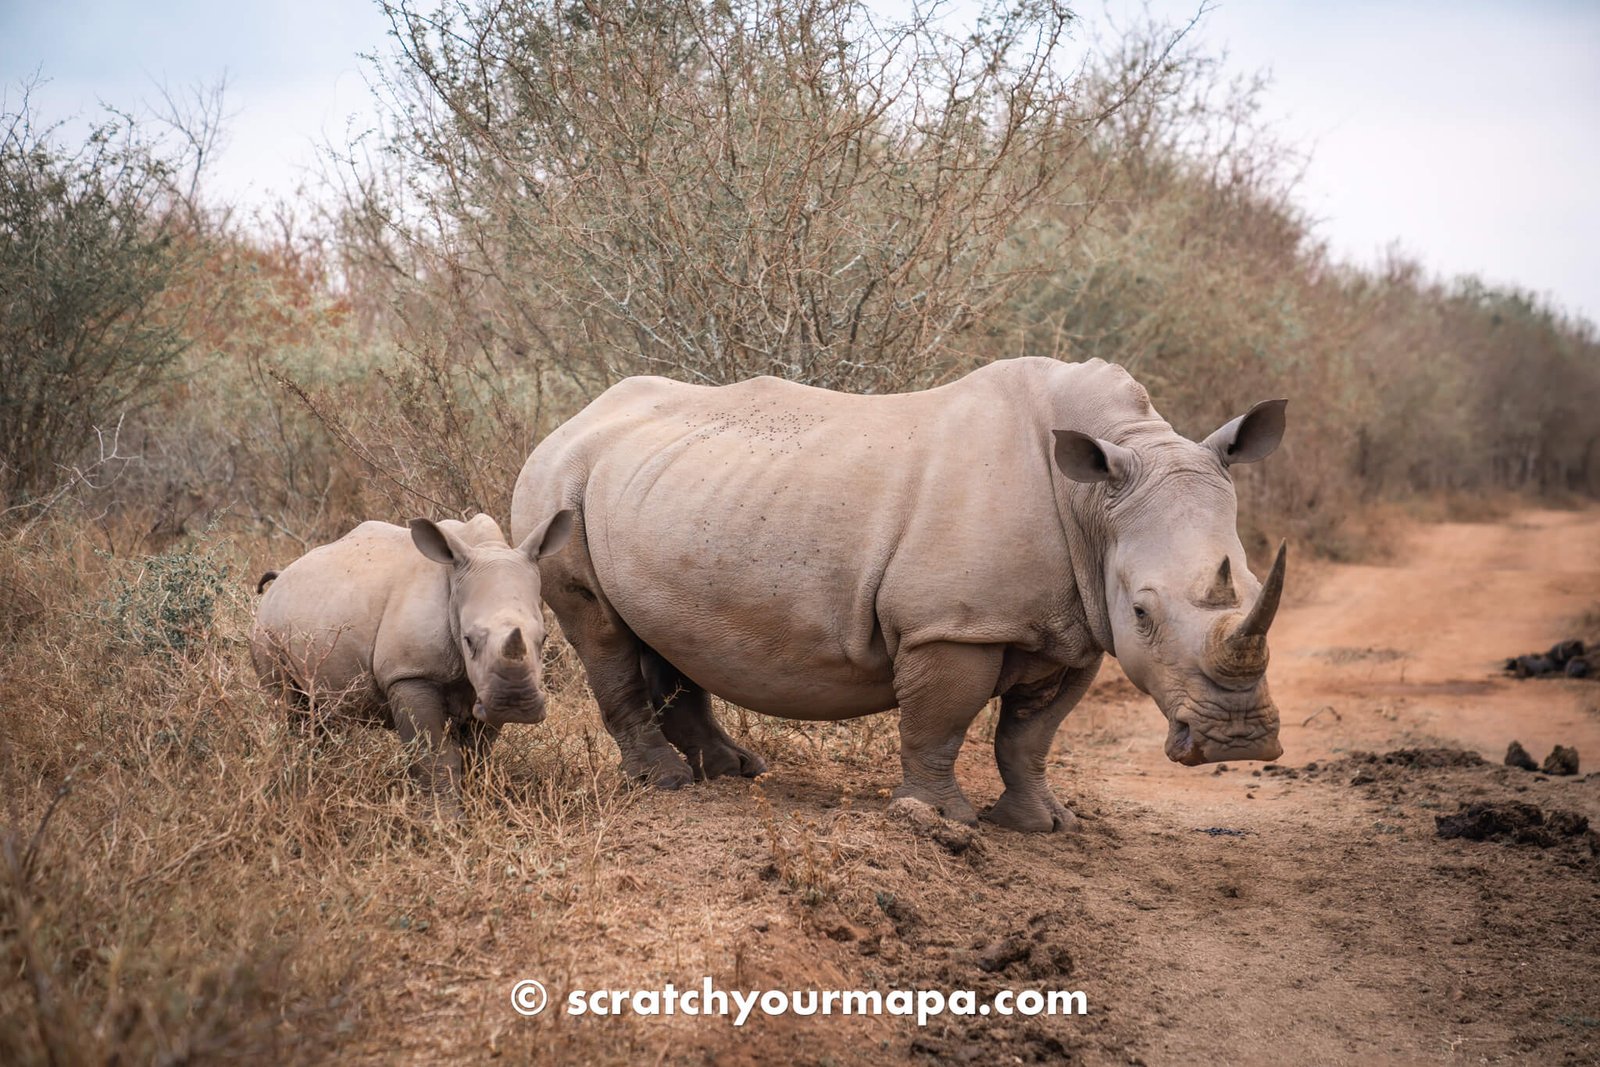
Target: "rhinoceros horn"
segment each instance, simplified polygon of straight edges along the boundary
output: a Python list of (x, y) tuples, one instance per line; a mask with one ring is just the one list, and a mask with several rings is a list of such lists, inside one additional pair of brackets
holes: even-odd
[(1243, 689), (1255, 684), (1265, 672), (1269, 658), (1265, 636), (1272, 622), (1281, 597), (1286, 561), (1286, 545), (1281, 545), (1275, 563), (1248, 614), (1242, 620), (1236, 615), (1219, 619), (1208, 637), (1202, 663), (1205, 673), (1224, 688)]
[(507, 638), (503, 647), (503, 656), (508, 660), (520, 660), (524, 658), (528, 650), (520, 628), (514, 628)]
[(1286, 542), (1281, 542), (1274, 564), (1249, 613), (1231, 635), (1230, 641), (1264, 636), (1272, 623), (1280, 601), (1284, 580), (1286, 564)]
[(1218, 570), (1202, 599), (1203, 605), (1213, 607), (1235, 607), (1238, 603), (1238, 599), (1231, 575), (1231, 564), (1229, 558), (1224, 556)]

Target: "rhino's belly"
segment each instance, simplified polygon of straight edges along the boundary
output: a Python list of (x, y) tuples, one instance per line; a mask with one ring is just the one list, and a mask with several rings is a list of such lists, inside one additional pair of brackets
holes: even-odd
[(386, 702), (372, 670), (369, 643), (353, 637), (346, 630), (330, 627), (307, 632), (285, 627), (274, 631), (266, 638), (275, 654), (282, 679), (295, 690), (306, 696), (317, 710), (364, 722), (381, 723), (388, 718)]
[(716, 696), (750, 710), (779, 717), (810, 720), (838, 720), (886, 710), (895, 706), (891, 662), (880, 640), (866, 643), (866, 655), (850, 656), (839, 633), (826, 620), (769, 611), (758, 613), (721, 611), (702, 602), (698, 611), (680, 611), (681, 599), (645, 595), (612, 602), (636, 635), (691, 680)]
[(890, 677), (872, 680), (820, 670), (804, 671), (761, 662), (738, 663), (728, 659), (703, 659), (691, 656), (692, 666), (686, 667), (672, 661), (688, 677), (719, 698), (762, 714), (798, 720), (828, 721), (852, 718), (888, 710), (897, 705)]

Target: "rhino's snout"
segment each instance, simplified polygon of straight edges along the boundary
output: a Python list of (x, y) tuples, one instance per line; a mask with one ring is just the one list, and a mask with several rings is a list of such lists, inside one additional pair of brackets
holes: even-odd
[(1171, 761), (1189, 766), (1225, 761), (1274, 760), (1282, 755), (1283, 749), (1278, 736), (1278, 716), (1275, 708), (1269, 705), (1228, 724), (1212, 724), (1201, 721), (1186, 709), (1175, 714), (1170, 721), (1165, 753)]
[[(537, 660), (530, 656), (519, 659), (501, 658), (477, 676), (477, 699), (472, 714), (481, 721), (493, 724), (526, 723), (540, 723), (546, 718), (546, 698), (541, 686)], [(513, 635), (520, 641), (520, 632), (514, 630)]]
[(481, 722), (498, 725), (515, 723), (520, 724), (536, 724), (544, 721), (547, 714), (545, 698), (540, 694), (536, 694), (532, 700), (520, 702), (510, 706), (498, 704), (487, 707), (481, 699), (474, 703), (472, 711), (474, 717)]

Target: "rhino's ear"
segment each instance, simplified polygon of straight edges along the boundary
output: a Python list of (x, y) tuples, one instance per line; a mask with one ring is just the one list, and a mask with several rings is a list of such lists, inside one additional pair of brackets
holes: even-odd
[(574, 524), (574, 512), (570, 509), (563, 509), (552, 516), (543, 524), (532, 530), (519, 547), (519, 551), (527, 555), (529, 559), (535, 561), (559, 551), (571, 537)]
[(1124, 480), (1133, 469), (1133, 460), (1131, 451), (1113, 443), (1071, 430), (1055, 430), (1054, 458), (1057, 466), (1066, 477), (1074, 481), (1085, 483), (1108, 481), (1115, 483)]
[(467, 546), (452, 534), (425, 518), (413, 518), (409, 524), (413, 541), (419, 551), (430, 560), (446, 565), (463, 566), (468, 562), (470, 551)]
[(1285, 431), (1287, 398), (1259, 402), (1246, 413), (1228, 422), (1205, 439), (1204, 444), (1215, 451), (1225, 466), (1262, 460), (1279, 446)]

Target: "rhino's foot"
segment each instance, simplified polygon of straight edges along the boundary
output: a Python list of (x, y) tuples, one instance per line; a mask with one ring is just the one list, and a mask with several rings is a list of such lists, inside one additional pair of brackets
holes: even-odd
[(1019, 832), (1044, 833), (1059, 831), (1076, 831), (1080, 825), (1078, 817), (1056, 799), (1048, 789), (1019, 792), (1008, 788), (995, 804), (984, 813), (984, 820)]
[(688, 786), (695, 780), (695, 776), (686, 760), (674, 748), (663, 744), (656, 748), (624, 757), (622, 770), (630, 778), (643, 781), (659, 789), (675, 790)]
[(953, 781), (949, 789), (937, 791), (907, 782), (902, 784), (893, 791), (892, 799), (911, 798), (925, 803), (936, 809), (944, 818), (970, 826), (976, 826), (978, 822), (977, 812)]
[(459, 824), (465, 820), (466, 816), (457, 788), (441, 788), (435, 789), (424, 786), (419, 790), (418, 802), (424, 814), (430, 817), (437, 823), (445, 825)]
[(767, 764), (760, 756), (732, 742), (718, 739), (707, 745), (702, 746), (685, 753), (697, 780), (729, 776), (756, 777), (767, 772)]

